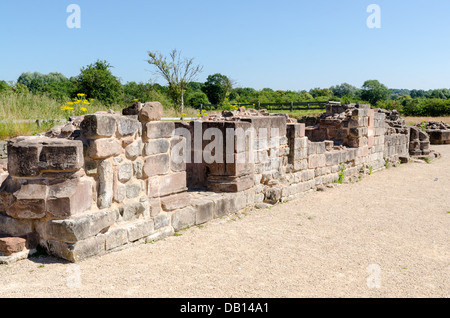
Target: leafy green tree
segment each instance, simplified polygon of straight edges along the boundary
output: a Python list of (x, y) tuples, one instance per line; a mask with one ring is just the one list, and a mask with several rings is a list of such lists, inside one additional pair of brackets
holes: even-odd
[(342, 83), (342, 84), (330, 87), (330, 89), (335, 96), (340, 98), (346, 96), (348, 97), (346, 98), (354, 98), (356, 95), (358, 88), (357, 88), (354, 86), (347, 83)]
[(410, 95), (413, 99), (416, 98), (422, 98), (426, 97), (426, 93), (425, 90), (420, 90), (414, 89), (410, 91)]
[(17, 83), (24, 85), (34, 94), (38, 94), (43, 92), (46, 85), (53, 83), (61, 83), (70, 81), (61, 73), (54, 72), (47, 74), (42, 74), (38, 72), (30, 73), (31, 72), (26, 72), (21, 74), (17, 80)]
[(89, 98), (93, 98), (103, 102), (107, 105), (120, 102), (122, 95), (122, 86), (119, 80), (111, 72), (112, 66), (106, 61), (97, 60), (96, 62), (85, 67), (81, 68), (81, 73), (75, 78), (76, 89), (76, 93), (85, 93)]
[(330, 89), (326, 88), (320, 89), (322, 88), (314, 88), (309, 91), (310, 94), (315, 98), (321, 97), (330, 98), (333, 96), (333, 92)]
[(182, 58), (180, 51), (173, 49), (169, 55), (169, 61), (165, 56), (158, 52), (148, 52), (149, 57), (148, 64), (156, 66), (156, 73), (162, 76), (168, 82), (168, 93), (177, 109), (182, 113), (184, 108), (184, 94), (188, 87), (189, 83), (194, 81), (197, 75), (202, 71), (203, 67), (199, 65), (194, 65), (194, 58)]
[(206, 81), (203, 87), (203, 91), (207, 96), (209, 100), (212, 104), (222, 104), (228, 96), (232, 89), (232, 81), (226, 76), (218, 73), (208, 76)]
[(12, 91), (11, 87), (8, 84), (8, 83), (2, 80), (0, 80), (0, 94), (7, 93)]
[(361, 96), (362, 99), (367, 101), (372, 105), (376, 105), (378, 101), (383, 100), (389, 100), (391, 93), (391, 91), (383, 84), (382, 84), (377, 80), (369, 80), (365, 81), (362, 87)]
[(47, 95), (51, 98), (55, 99), (61, 102), (62, 102), (71, 97), (75, 92), (75, 83), (69, 80), (62, 82), (52, 82), (45, 85), (42, 90), (42, 93)]
[(200, 105), (203, 105), (210, 104), (210, 102), (208, 99), (207, 95), (201, 91), (194, 91), (196, 92), (188, 93), (187, 92), (186, 99), (186, 104), (189, 106), (196, 108), (200, 107)]

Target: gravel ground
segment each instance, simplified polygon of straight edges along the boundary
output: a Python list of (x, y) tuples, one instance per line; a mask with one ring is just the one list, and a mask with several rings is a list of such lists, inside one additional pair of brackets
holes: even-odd
[(194, 227), (154, 244), (142, 244), (75, 264), (70, 264), (48, 256), (35, 257), (8, 265), (0, 265), (0, 298), (13, 297), (96, 297), (135, 297), (139, 298), (212, 297), (216, 298), (247, 297), (263, 298), (332, 297), (393, 297), (397, 298), (426, 297), (440, 298), (449, 296), (450, 286), (450, 194), (450, 146), (433, 146), (443, 157), (431, 163), (411, 163), (380, 171), (364, 178), (357, 183), (340, 185), (322, 192), (309, 193), (299, 199), (267, 209), (254, 210), (225, 219), (218, 219), (199, 227)]

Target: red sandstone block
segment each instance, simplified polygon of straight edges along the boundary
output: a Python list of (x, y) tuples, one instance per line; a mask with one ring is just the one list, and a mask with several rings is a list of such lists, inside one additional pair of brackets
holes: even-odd
[(0, 238), (0, 253), (7, 255), (11, 255), (11, 254), (23, 251), (25, 248), (26, 240), (22, 238), (16, 237), (2, 237), (4, 238)]

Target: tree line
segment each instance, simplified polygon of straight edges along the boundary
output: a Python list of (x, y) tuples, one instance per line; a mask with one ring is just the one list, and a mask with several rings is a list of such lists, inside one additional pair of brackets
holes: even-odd
[[(57, 72), (46, 74), (25, 72), (20, 75), (16, 82), (7, 83), (0, 80), (0, 94), (14, 91), (18, 93), (29, 93), (39, 95), (46, 95), (62, 103), (75, 97), (81, 92), (90, 98), (97, 99), (106, 106), (116, 104), (127, 106), (136, 101), (153, 101), (157, 100), (167, 107), (183, 112), (184, 105), (195, 108), (201, 105), (214, 104), (225, 108), (238, 104), (279, 103), (325, 101), (339, 101), (343, 103), (369, 103), (374, 107), (389, 109), (396, 109), (405, 116), (441, 116), (450, 115), (450, 89), (419, 90), (397, 89), (391, 89), (376, 80), (366, 80), (360, 88), (344, 83), (326, 88), (313, 88), (309, 90), (274, 90), (270, 88), (264, 88), (260, 90), (248, 87), (237, 87), (234, 81), (227, 76), (219, 73), (209, 75), (204, 83), (195, 80), (196, 75), (201, 71), (201, 67), (193, 63), (193, 59), (182, 59), (178, 51), (174, 50), (168, 61), (163, 55), (153, 52), (149, 52), (149, 63), (157, 67), (157, 71), (166, 80), (167, 85), (150, 82), (146, 83), (133, 81), (123, 84), (112, 72), (113, 67), (106, 61), (98, 60), (92, 64), (81, 68), (79, 75), (68, 78)], [(186, 72), (180, 75), (180, 70)]]

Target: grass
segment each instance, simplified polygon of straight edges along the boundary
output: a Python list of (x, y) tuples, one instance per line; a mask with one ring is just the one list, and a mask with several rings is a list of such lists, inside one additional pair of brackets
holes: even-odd
[(0, 140), (4, 140), (12, 138), (19, 136), (27, 136), (34, 135), (38, 133), (45, 132), (51, 129), (55, 124), (52, 120), (47, 122), (41, 123), (40, 128), (35, 122), (25, 123), (10, 122), (6, 123), (0, 123)]
[(304, 116), (315, 117), (317, 117), (324, 113), (325, 113), (325, 109), (321, 110), (315, 109), (311, 110), (294, 110), (293, 112), (284, 110), (270, 110), (267, 112), (272, 113), (285, 113), (289, 115), (289, 117), (297, 119), (299, 119)]
[(422, 123), (424, 121), (435, 121), (440, 122), (442, 121), (448, 124), (450, 124), (450, 116), (446, 116), (444, 117), (403, 117), (401, 118), (405, 119), (406, 125), (408, 125), (410, 126)]
[[(54, 122), (47, 122), (39, 127), (34, 121), (38, 119), (44, 119), (48, 120), (63, 119), (76, 115), (63, 110), (62, 112), (61, 108), (65, 103), (69, 101), (61, 102), (43, 95), (36, 95), (29, 93), (25, 93), (17, 94), (12, 93), (8, 94), (0, 94), (0, 141), (18, 136), (28, 136), (47, 131), (51, 129), (55, 124)], [(121, 112), (123, 108), (130, 105), (115, 104), (107, 106), (97, 101), (93, 101), (90, 105), (84, 105), (87, 109), (86, 113), (91, 114), (100, 111), (106, 111), (110, 109), (117, 112)], [(162, 117), (167, 117), (180, 118), (182, 114), (174, 109), (165, 109)], [(183, 117), (197, 118), (198, 110), (190, 107), (185, 107)], [(30, 120), (34, 122), (17, 122), (21, 120)]]

